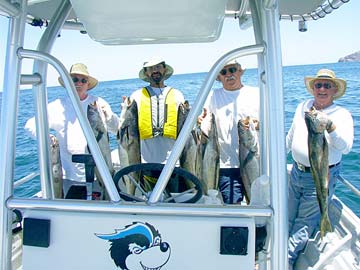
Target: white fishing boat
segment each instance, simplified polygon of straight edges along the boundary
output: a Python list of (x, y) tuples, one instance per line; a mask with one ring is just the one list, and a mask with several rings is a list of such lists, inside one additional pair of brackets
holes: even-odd
[[(307, 21), (320, 19), (345, 4), (346, 0), (252, 0), (185, 0), (179, 1), (159, 0), (155, 1), (139, 0), (128, 1), (110, 0), (99, 1), (93, 0), (0, 0), (0, 14), (9, 17), (9, 24), (1, 118), (0, 161), (0, 269), (127, 269), (131, 270), (188, 269), (261, 269), (288, 270), (287, 251), (288, 236), (287, 207), (287, 169), (285, 147), (284, 109), (279, 19), (291, 20), (299, 24), (299, 31), (305, 30)], [(85, 115), (81, 109), (74, 85), (61, 60), (54, 57), (50, 53), (60, 30), (64, 28), (82, 32), (101, 44), (114, 46), (144, 44), (191, 43), (206, 43), (219, 39), (223, 22), (231, 18), (235, 24), (239, 24), (239, 36), (244, 28), (253, 26), (255, 43), (234, 49), (223, 55), (213, 64), (185, 123), (169, 159), (162, 170), (155, 188), (146, 200), (135, 202), (126, 201), (119, 193), (109, 172)], [(259, 83), (261, 94), (261, 174), (270, 180), (270, 205), (224, 205), (215, 198), (210, 200), (199, 193), (191, 203), (183, 203), (192, 193), (176, 197), (174, 202), (162, 201), (162, 195), (191, 130), (219, 71), (227, 61), (250, 55), (257, 55)], [(46, 73), (49, 65), (53, 67), (61, 77), (74, 106), (98, 169), (104, 180), (110, 201), (63, 199), (54, 199), (48, 140)], [(360, 269), (360, 219), (337, 198), (329, 211), (336, 216), (335, 232), (327, 234), (323, 239), (316, 237), (310, 241), (298, 260), (295, 269)], [(36, 172), (14, 184), (15, 156), (19, 89), (22, 84), (32, 87), (35, 103), (41, 188), (40, 197), (19, 198), (14, 195), (14, 188), (38, 173)], [(47, 26), (36, 50), (30, 50), (24, 47), (25, 25), (28, 23)], [(33, 74), (20, 74), (23, 59), (33, 59)], [(262, 244), (258, 228), (265, 226), (267, 233)], [(120, 233), (127, 242), (113, 241)], [(158, 22), (166, 14), (166, 25)]]

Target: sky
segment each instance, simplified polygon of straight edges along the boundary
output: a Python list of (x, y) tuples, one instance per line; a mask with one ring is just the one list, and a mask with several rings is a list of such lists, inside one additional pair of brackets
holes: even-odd
[[(78, 31), (66, 30), (62, 31), (51, 52), (57, 58), (69, 69), (73, 63), (82, 62), (88, 66), (90, 74), (102, 81), (106, 81), (137, 78), (143, 62), (154, 56), (162, 56), (174, 69), (174, 74), (178, 74), (202, 72), (207, 72), (221, 55), (237, 47), (254, 44), (253, 28), (243, 31), (239, 31), (238, 23), (232, 19), (226, 18), (224, 24), (221, 35), (217, 41), (209, 43), (187, 44), (119, 46), (105, 46), (92, 40), (86, 35), (82, 35)], [(284, 20), (280, 21), (281, 34), (282, 60), (284, 66), (327, 63), (335, 63), (342, 57), (360, 50), (360, 21), (359, 17), (360, 7), (360, 0), (351, 0), (324, 18), (317, 21), (311, 21), (307, 22), (308, 32), (298, 32), (298, 23)], [(0, 16), (0, 92), (3, 87), (5, 52), (7, 41), (8, 18)], [(29, 35), (24, 42), (24, 49), (36, 49), (38, 41), (44, 29), (37, 28), (27, 25), (26, 31)], [(57, 85), (58, 73), (50, 66), (47, 79), (49, 87)], [(256, 68), (256, 57), (241, 58), (242, 65), (248, 68)], [(22, 74), (32, 74), (32, 60), (24, 60), (22, 66)]]

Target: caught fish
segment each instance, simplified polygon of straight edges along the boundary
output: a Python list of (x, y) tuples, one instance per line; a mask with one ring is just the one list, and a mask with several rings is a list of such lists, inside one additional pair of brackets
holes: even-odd
[[(99, 112), (97, 103), (95, 101), (94, 104), (89, 104), (87, 108), (87, 117), (89, 121), (91, 127), (94, 133), (95, 137), (108, 168), (111, 175), (113, 176), (115, 172), (111, 158), (111, 151), (110, 147), (109, 136)], [(99, 182), (104, 188), (104, 183), (97, 169), (95, 168), (96, 177)]]
[(60, 155), (60, 150), (59, 143), (56, 137), (55, 136), (51, 136), (50, 152), (51, 160), (52, 177), (53, 181), (54, 194), (55, 198), (62, 198), (63, 196), (63, 177), (61, 160)]
[[(125, 105), (123, 116), (123, 121), (117, 135), (119, 151), (120, 166), (123, 168), (135, 164), (140, 164), (141, 162), (140, 143), (140, 139), (138, 123), (138, 110), (136, 102), (131, 100), (127, 97), (124, 101)], [(128, 176), (124, 176), (126, 185), (127, 193), (134, 195), (136, 187), (134, 183), (129, 177), (132, 177), (138, 183), (140, 178), (139, 173), (132, 173)]]
[(329, 174), (328, 153), (328, 144), (326, 140), (324, 132), (328, 123), (325, 119), (318, 117), (317, 111), (312, 107), (309, 112), (305, 112), (305, 120), (308, 131), (308, 152), (311, 170), (315, 185), (321, 215), (320, 226), (320, 231), (321, 239), (328, 232), (332, 232), (333, 230), (330, 221), (328, 211), (328, 184), (329, 180), (328, 178)]
[(206, 195), (208, 190), (209, 189), (217, 189), (219, 180), (220, 160), (220, 146), (219, 146), (217, 129), (214, 114), (209, 111), (201, 123), (200, 130), (201, 128), (200, 142), (199, 147), (202, 160), (201, 167), (201, 179), (204, 184), (204, 191)]
[(178, 108), (177, 121), (177, 134), (178, 136), (183, 126), (190, 111), (190, 105), (188, 101), (187, 100), (183, 103), (180, 103)]
[[(199, 153), (200, 147), (199, 148), (200, 142), (200, 129), (198, 128), (193, 130), (192, 130), (186, 141), (184, 148), (181, 155), (179, 159), (180, 163), (180, 167), (188, 171), (200, 179), (201, 177), (201, 154)], [(190, 105), (186, 100), (185, 103), (180, 105), (178, 111), (178, 135), (182, 127), (190, 110)], [(193, 185), (188, 182), (186, 187), (192, 187)]]
[(179, 159), (181, 168), (185, 169), (194, 175), (198, 178), (202, 177), (201, 176), (201, 169), (202, 165), (200, 149), (200, 131), (197, 127), (197, 129), (192, 130), (186, 142), (183, 150), (181, 155)]
[(238, 125), (239, 149), (239, 153), (240, 173), (245, 190), (245, 198), (248, 205), (251, 200), (251, 186), (255, 179), (260, 176), (260, 159), (258, 143), (258, 136), (255, 125), (253, 120), (248, 117), (242, 120), (239, 120)]

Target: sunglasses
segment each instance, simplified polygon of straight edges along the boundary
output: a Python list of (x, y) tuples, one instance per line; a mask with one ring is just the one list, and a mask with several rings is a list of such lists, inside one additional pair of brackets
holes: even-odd
[(235, 73), (238, 69), (237, 67), (231, 67), (227, 69), (222, 69), (220, 72), (221, 75), (225, 76), (227, 73), (228, 72), (232, 73), (231, 74)]
[(84, 84), (88, 82), (88, 80), (84, 78), (80, 79), (76, 77), (73, 77), (72, 80), (75, 84), (76, 83), (80, 81), (80, 82)]
[(321, 89), (322, 87), (326, 89), (330, 89), (332, 88), (332, 84), (327, 82), (323, 83), (315, 83), (314, 86), (316, 89)]

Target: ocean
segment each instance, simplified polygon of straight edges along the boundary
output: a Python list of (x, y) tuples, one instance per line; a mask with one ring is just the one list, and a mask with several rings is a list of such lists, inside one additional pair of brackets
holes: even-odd
[[(336, 103), (346, 108), (351, 112), (354, 119), (355, 137), (352, 151), (348, 154), (343, 156), (341, 175), (360, 190), (360, 181), (359, 177), (360, 167), (360, 143), (359, 139), (360, 135), (360, 99), (358, 94), (360, 90), (360, 62), (355, 63), (340, 63), (292, 66), (284, 67), (283, 71), (284, 75), (285, 132), (289, 129), (297, 105), (302, 101), (311, 97), (304, 85), (304, 76), (315, 76), (316, 72), (321, 68), (329, 68), (334, 70), (337, 76), (347, 81), (347, 89), (346, 93), (343, 97), (336, 101)], [(39, 168), (37, 161), (37, 145), (33, 139), (29, 137), (23, 128), (28, 118), (32, 117), (34, 114), (32, 91), (30, 89), (20, 91), (19, 102), (19, 108), (18, 127), (16, 137), (16, 157), (14, 177), (18, 180), (33, 172), (38, 172)], [(98, 86), (90, 92), (93, 94), (104, 98), (110, 105), (115, 113), (120, 114), (120, 103), (123, 96), (129, 96), (133, 91), (146, 85), (141, 79), (129, 79), (127, 80), (119, 80), (100, 82)], [(174, 75), (166, 81), (167, 85), (174, 87), (182, 91), (186, 99), (192, 104), (194, 101), (206, 77), (207, 73), (196, 73), (192, 74), (186, 74)], [(360, 198), (357, 197), (339, 181), (337, 185), (335, 194), (349, 207), (360, 217)], [(24, 197), (32, 195), (40, 186), (39, 179), (37, 178), (21, 186), (15, 190), (15, 196)], [(244, 84), (257, 86), (257, 69), (247, 69), (242, 80)], [(49, 87), (48, 92), (49, 102), (61, 96), (66, 95), (65, 90), (61, 87)], [(117, 148), (115, 135), (110, 135), (111, 147), (113, 149)], [(220, 83), (216, 81), (214, 87), (220, 87)], [(0, 91), (0, 101), (3, 95)], [(290, 155), (287, 160), (291, 162)]]

